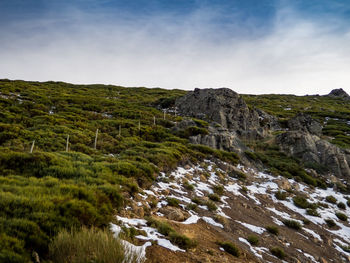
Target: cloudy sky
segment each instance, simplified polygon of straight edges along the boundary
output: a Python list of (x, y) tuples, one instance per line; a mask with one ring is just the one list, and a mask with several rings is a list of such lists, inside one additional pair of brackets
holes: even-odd
[(345, 0), (179, 0), (0, 0), (0, 78), (47, 81), (46, 80), (64, 81), (74, 83), (101, 83), (128, 86), (138, 86), (187, 89), (214, 87), (228, 87), (240, 93), (259, 94), (265, 93), (312, 94), (325, 94), (335, 88), (342, 88), (350, 94), (350, 2)]

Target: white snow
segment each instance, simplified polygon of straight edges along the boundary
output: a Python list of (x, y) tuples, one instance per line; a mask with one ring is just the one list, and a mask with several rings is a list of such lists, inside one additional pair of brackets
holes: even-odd
[(320, 241), (323, 241), (320, 235), (319, 235), (312, 230), (305, 228), (303, 228), (304, 231), (312, 235), (312, 236)]
[(225, 228), (224, 227), (222, 224), (218, 223), (213, 219), (209, 217), (205, 217), (205, 216), (201, 218), (207, 223), (221, 228)]
[(265, 230), (265, 229), (261, 227), (257, 227), (257, 226), (246, 223), (236, 220), (235, 221), (239, 223), (245, 227), (249, 229), (253, 232), (260, 234), (261, 234), (266, 231)]
[(200, 217), (196, 215), (192, 215), (183, 222), (181, 223), (184, 224), (192, 224), (197, 223), (200, 218)]

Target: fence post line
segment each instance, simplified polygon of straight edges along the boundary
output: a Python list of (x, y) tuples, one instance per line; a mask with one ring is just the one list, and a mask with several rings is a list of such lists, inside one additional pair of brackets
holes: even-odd
[(153, 116), (153, 125), (156, 125), (156, 118), (157, 117)]
[(99, 130), (97, 129), (96, 131), (94, 145), (94, 149), (98, 148), (97, 147), (97, 142), (98, 134)]
[(35, 140), (33, 140), (30, 151), (30, 153), (32, 153), (34, 148), (35, 142)]
[(67, 135), (66, 146), (66, 152), (70, 151), (69, 150), (69, 135)]

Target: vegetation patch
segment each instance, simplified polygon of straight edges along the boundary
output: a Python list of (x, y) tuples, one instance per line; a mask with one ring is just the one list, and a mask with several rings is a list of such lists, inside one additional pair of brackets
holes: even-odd
[(218, 242), (216, 243), (226, 251), (224, 252), (226, 252), (236, 257), (239, 257), (240, 253), (239, 249), (232, 243), (230, 242)]
[(259, 243), (259, 237), (255, 235), (249, 235), (247, 239), (250, 244), (254, 246), (258, 245)]
[(302, 226), (298, 221), (292, 220), (284, 220), (282, 221), (287, 227), (297, 230), (301, 230)]
[(284, 259), (286, 256), (286, 255), (283, 249), (279, 247), (274, 247), (270, 248), (270, 250), (271, 254), (275, 256), (280, 259)]
[(347, 221), (348, 218), (347, 215), (343, 214), (345, 213), (337, 212), (336, 215), (341, 221)]
[(265, 229), (270, 233), (274, 235), (278, 235), (279, 234), (279, 230), (278, 227), (274, 226), (266, 226)]

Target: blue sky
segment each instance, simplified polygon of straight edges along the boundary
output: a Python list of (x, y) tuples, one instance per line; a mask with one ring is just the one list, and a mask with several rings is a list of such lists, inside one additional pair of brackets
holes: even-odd
[(337, 0), (211, 0), (134, 0), (0, 0), (0, 78), (35, 80), (59, 80), (76, 83), (101, 83), (121, 85), (189, 89), (211, 87), (228, 87), (240, 93), (258, 94), (265, 93), (324, 94), (335, 88), (343, 88), (350, 94), (350, 28), (350, 2)]

